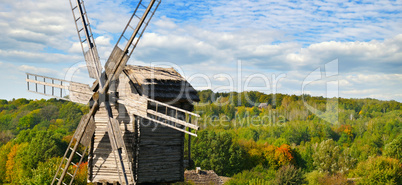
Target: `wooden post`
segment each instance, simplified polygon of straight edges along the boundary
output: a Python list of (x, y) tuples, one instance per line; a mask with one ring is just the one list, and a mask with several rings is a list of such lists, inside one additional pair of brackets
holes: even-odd
[[(188, 166), (190, 170), (192, 166), (191, 165), (191, 136), (189, 133), (188, 138)], [(189, 123), (191, 123), (191, 115), (189, 115)], [(189, 128), (189, 132), (191, 132), (191, 128)]]
[[(52, 96), (54, 96), (54, 87), (52, 85)], [(52, 79), (52, 84), (54, 84), (54, 79)]]
[[(44, 94), (46, 94), (46, 86), (44, 84)], [(46, 83), (46, 78), (43, 78), (43, 82)]]
[(94, 143), (95, 133), (94, 133), (91, 139), (90, 147), (89, 150), (89, 154), (88, 159), (89, 157), (88, 164), (88, 179), (91, 183), (93, 180), (93, 157)]
[[(30, 90), (29, 87), (29, 82), (27, 80), (27, 86), (28, 92)], [(27, 73), (27, 79), (29, 79), (29, 75)]]
[[(62, 89), (60, 87), (60, 97), (64, 97), (62, 95)], [(60, 85), (62, 86), (63, 85), (63, 81), (59, 81), (61, 82)]]

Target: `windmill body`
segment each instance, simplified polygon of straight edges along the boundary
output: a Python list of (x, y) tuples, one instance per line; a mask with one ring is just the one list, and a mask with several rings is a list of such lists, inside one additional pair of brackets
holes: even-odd
[[(83, 0), (70, 0), (71, 7), (80, 42), (90, 77), (96, 79), (92, 87), (85, 84), (27, 73), (27, 86), (29, 91), (71, 101), (90, 105), (90, 112), (83, 116), (70, 142), (51, 184), (73, 184), (79, 165), (88, 158), (88, 182), (131, 184), (172, 182), (184, 181), (184, 134), (195, 136), (198, 129), (197, 122), (199, 115), (192, 113), (193, 107), (192, 103), (199, 100), (193, 87), (176, 71), (172, 68), (166, 68), (131, 66), (126, 65), (128, 61), (161, 1), (157, 0), (140, 0), (133, 14), (116, 44), (107, 62), (103, 72), (85, 8)], [(64, 96), (65, 89), (69, 92), (68, 96)]]
[[(142, 183), (175, 182), (184, 180), (184, 138), (183, 125), (176, 123), (176, 129), (163, 125), (157, 122), (165, 123), (174, 126), (175, 122), (185, 122), (193, 108), (192, 101), (199, 101), (195, 90), (174, 69), (168, 68), (155, 68), (136, 66), (126, 66), (119, 79), (112, 83), (111, 88), (114, 89), (119, 98), (118, 102), (111, 102), (114, 117), (119, 121), (119, 125), (123, 136), (128, 156), (123, 155), (123, 159), (127, 167), (131, 164), (136, 183)], [(88, 175), (92, 182), (107, 182), (111, 183), (118, 180), (119, 175), (114, 161), (115, 159), (111, 150), (109, 138), (107, 135), (107, 115), (105, 111), (99, 111), (95, 116), (96, 131), (95, 129), (94, 145), (90, 152), (93, 155), (89, 157)], [(168, 117), (171, 119), (164, 119)]]

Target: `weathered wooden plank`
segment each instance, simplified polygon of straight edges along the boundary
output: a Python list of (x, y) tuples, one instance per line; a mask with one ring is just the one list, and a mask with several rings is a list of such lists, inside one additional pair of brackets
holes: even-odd
[[(124, 69), (125, 65), (120, 65), (128, 62), (129, 57), (116, 45), (113, 50), (108, 60), (105, 65), (105, 71), (108, 77), (109, 78), (113, 77), (114, 78), (110, 80), (115, 80), (119, 78), (119, 74), (120, 75), (122, 70)], [(117, 76), (114, 76), (113, 75), (117, 74)]]
[(182, 129), (172, 125), (164, 123), (164, 122), (156, 120), (157, 119), (148, 118), (154, 122), (158, 123), (167, 127), (180, 131), (186, 133), (190, 135), (197, 136), (196, 134), (189, 132), (184, 129)]
[[(141, 171), (146, 169), (147, 166), (160, 166), (165, 165), (170, 168), (174, 168), (175, 167), (180, 168), (180, 157), (164, 159), (162, 155), (161, 157), (148, 159), (149, 160), (141, 159), (141, 162), (139, 166), (139, 167), (143, 169)], [(163, 162), (155, 162), (155, 160), (163, 160)], [(171, 155), (173, 155), (172, 153)], [(178, 155), (177, 153), (176, 155)]]
[(54, 84), (46, 82), (34, 80), (32, 79), (26, 79), (26, 82), (34, 83), (47, 86), (52, 87), (64, 89), (68, 89), (68, 87), (63, 85)]
[(147, 112), (148, 113), (158, 117), (161, 118), (171, 121), (175, 123), (183, 125), (183, 126), (191, 128), (197, 130), (199, 129), (199, 126), (191, 124), (181, 120), (175, 118), (155, 111), (150, 109), (148, 109)]
[(94, 48), (89, 48), (87, 52), (85, 52), (84, 56), (87, 66), (88, 71), (91, 78), (97, 79), (98, 77), (101, 73), (102, 68), (100, 63), (99, 60), (98, 52), (97, 51), (96, 46), (92, 47)]
[(87, 126), (86, 127), (85, 132), (83, 136), (81, 141), (79, 142), (85, 146), (89, 146), (93, 135), (94, 135), (95, 129), (95, 123), (92, 116), (89, 116), (89, 121)]
[(153, 126), (153, 128), (151, 129), (143, 129), (144, 132), (147, 132), (142, 135), (142, 136), (147, 137), (162, 136), (160, 137), (167, 138), (165, 139), (171, 138), (171, 139), (179, 137), (181, 132), (173, 129), (168, 128), (170, 127), (165, 127), (158, 124), (158, 126)]
[(132, 94), (130, 82), (129, 77), (128, 79), (127, 75), (123, 74), (121, 76), (120, 74), (119, 80), (120, 82), (118, 87), (119, 97), (121, 99), (123, 99)]
[[(113, 168), (118, 169), (116, 168), (116, 164), (114, 160), (113, 158), (113, 160), (109, 160), (103, 161), (105, 160), (96, 161), (96, 163), (94, 163), (94, 168), (100, 168), (101, 166), (101, 169), (106, 169)], [(124, 165), (127, 166), (131, 163), (125, 162), (124, 161)], [(128, 173), (127, 171), (126, 173)], [(119, 167), (120, 169), (120, 166)]]
[(147, 146), (146, 145), (165, 146), (180, 146), (182, 142), (183, 141), (177, 140), (162, 140), (165, 138), (161, 138), (160, 137), (161, 141), (156, 140), (158, 139), (152, 138), (155, 140), (147, 139), (142, 138), (143, 140), (141, 141), (141, 145)]
[[(112, 153), (112, 149), (108, 132), (108, 121), (109, 117), (102, 104), (100, 108), (95, 116), (96, 128), (94, 140), (93, 177), (93, 182), (99, 182), (102, 180), (111, 183), (119, 180), (118, 170), (116, 167), (115, 158), (116, 156)], [(122, 156), (124, 164), (126, 169), (126, 173), (130, 182), (130, 178), (129, 168), (133, 165), (128, 161), (132, 161), (133, 155), (133, 150), (132, 146), (134, 133), (134, 127), (125, 109), (119, 109), (119, 105), (115, 105), (117, 106), (112, 106), (112, 112), (113, 116), (118, 122), (118, 124), (115, 123), (116, 128), (113, 130), (120, 130), (124, 143), (126, 146), (127, 152), (123, 149)], [(105, 173), (101, 172), (106, 169)]]
[(118, 100), (119, 103), (124, 104), (128, 112), (131, 114), (137, 115), (142, 117), (146, 117), (147, 113), (146, 115), (147, 106), (146, 99), (138, 97), (135, 99), (126, 99)]
[(200, 117), (200, 115), (187, 111), (183, 109), (181, 109), (177, 107), (163, 103), (159, 101), (148, 98), (148, 101), (153, 102), (153, 103), (161, 105), (172, 109), (177, 110), (180, 112), (181, 112), (192, 115), (196, 117)]
[(76, 82), (70, 82), (69, 89), (71, 91), (82, 92), (80, 93), (90, 94), (92, 95), (93, 93), (89, 86), (90, 85), (78, 83)]

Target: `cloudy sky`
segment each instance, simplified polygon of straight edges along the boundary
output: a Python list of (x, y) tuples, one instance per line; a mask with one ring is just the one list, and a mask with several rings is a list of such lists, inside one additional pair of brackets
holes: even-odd
[[(269, 0), (197, 0), (193, 1), (181, 0), (163, 0), (151, 23), (129, 61), (132, 65), (163, 66), (174, 67), (198, 89), (211, 88), (215, 91), (228, 91), (257, 90), (269, 93), (280, 93), (295, 94), (308, 93), (332, 97), (363, 98), (369, 97), (385, 100), (396, 100), (402, 103), (402, 0), (341, 1), (336, 0), (320, 1), (303, 0), (299, 1)], [(84, 60), (78, 44), (78, 40), (68, 0), (0, 0), (0, 99), (22, 98), (38, 99), (47, 97), (26, 92), (25, 72), (88, 83), (92, 83), (91, 79), (87, 78), (86, 70), (83, 66)], [(106, 0), (87, 0), (85, 2), (101, 59), (104, 64), (138, 1)], [(74, 76), (68, 75), (73, 70)]]

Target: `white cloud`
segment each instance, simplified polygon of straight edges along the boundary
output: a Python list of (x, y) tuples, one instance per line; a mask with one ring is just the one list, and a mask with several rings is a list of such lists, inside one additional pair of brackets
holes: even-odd
[(33, 63), (39, 64), (44, 63), (51, 63), (56, 64), (54, 63), (65, 64), (70, 64), (77, 61), (81, 60), (81, 57), (77, 56), (71, 56), (63, 54), (53, 53), (46, 53), (46, 54), (41, 52), (16, 50), (1, 50), (0, 48), (0, 60), (4, 62), (28, 63), (34, 64)]
[[(402, 4), (400, 1), (381, 0), (365, 2), (333, 1), (310, 1), (306, 0), (296, 1), (252, 1), (248, 0), (234, 1), (227, 0), (215, 1), (209, 0), (202, 3), (196, 2), (188, 2), (184, 3), (176, 2), (169, 2), (172, 6), (167, 7), (173, 10), (164, 10), (168, 16), (174, 17), (185, 24), (196, 25), (210, 30), (221, 31), (233, 31), (242, 28), (247, 28), (255, 30), (277, 30), (289, 36), (278, 40), (296, 39), (302, 42), (311, 43), (335, 40), (336, 41), (348, 41), (352, 40), (365, 41), (373, 39), (380, 39), (394, 36), (402, 32), (402, 12), (400, 11)], [(178, 12), (187, 18), (182, 18), (176, 15)]]
[[(148, 65), (152, 62), (168, 62), (175, 63), (183, 69), (186, 77), (201, 73), (209, 77), (214, 87), (228, 84), (225, 78), (212, 78), (217, 74), (225, 74), (230, 76), (237, 85), (237, 78), (244, 82), (248, 76), (255, 74), (263, 74), (270, 78), (274, 75), (286, 74), (286, 78), (280, 79), (278, 92), (293, 93), (300, 93), (302, 80), (312, 71), (335, 59), (339, 59), (339, 80), (341, 95), (355, 97), (378, 97), (384, 99), (397, 99), (401, 102), (400, 88), (402, 65), (402, 1), (374, 1), (366, 2), (332, 1), (259, 1), (244, 0), (236, 1), (223, 0), (219, 1), (207, 0), (201, 2), (177, 0), (167, 0), (162, 2), (161, 6), (132, 56), (130, 63)], [(25, 70), (53, 74), (58, 71), (65, 73), (73, 65), (84, 61), (72, 18), (68, 1), (0, 1), (0, 66), (15, 63), (4, 71), (3, 76), (9, 75), (14, 70)], [(115, 1), (109, 0), (86, 0), (86, 5), (98, 50), (103, 63), (108, 57), (116, 41), (127, 22), (135, 5), (122, 0)], [(75, 72), (77, 81), (86, 81), (86, 68), (80, 68)], [(242, 75), (237, 74), (237, 60), (242, 60)], [(321, 91), (323, 82), (310, 91)], [(253, 86), (263, 82), (255, 80)]]
[[(335, 59), (339, 58), (339, 77), (340, 95), (355, 96), (354, 92), (360, 92), (361, 97), (373, 97), (375, 93), (391, 95), (402, 89), (397, 88), (401, 81), (400, 76), (402, 65), (400, 58), (402, 51), (401, 34), (381, 41), (375, 40), (364, 42), (360, 41), (350, 42), (336, 41), (316, 43), (303, 48), (298, 44), (293, 42), (287, 43), (272, 44), (263, 39), (259, 40), (254, 38), (250, 41), (239, 32), (212, 32), (191, 27), (169, 30), (164, 27), (164, 33), (146, 34), (141, 42), (134, 58), (146, 62), (160, 61), (165, 62), (170, 62), (180, 65), (189, 76), (199, 73), (207, 75), (211, 80), (214, 86), (225, 85), (223, 78), (213, 79), (213, 75), (227, 73), (236, 81), (238, 78), (236, 61), (241, 58), (243, 62), (243, 77), (260, 72), (270, 78), (273, 73), (283, 73), (288, 76), (280, 82), (278, 92), (293, 93), (301, 93), (301, 84), (305, 77), (313, 70)], [(325, 94), (325, 80), (311, 87), (310, 91), (319, 94)], [(200, 81), (198, 86), (203, 87), (206, 83)], [(202, 37), (199, 33), (203, 33), (207, 37)], [(192, 57), (195, 53), (200, 56)], [(384, 86), (378, 89), (379, 85)]]
[(57, 77), (60, 73), (60, 72), (53, 69), (44, 68), (40, 68), (32, 66), (26, 65), (22, 65), (17, 67), (16, 67), (19, 71), (24, 72), (26, 72), (41, 75), (52, 77)]
[(161, 60), (181, 64), (189, 64), (210, 62), (214, 63), (218, 62), (224, 64), (232, 63), (239, 59), (245, 61), (250, 65), (254, 65), (262, 68), (285, 71), (294, 70), (311, 70), (319, 66), (338, 58), (340, 62), (340, 72), (346, 72), (360, 70), (387, 73), (395, 73), (396, 70), (402, 71), (401, 59), (402, 53), (402, 34), (380, 41), (374, 40), (366, 42), (357, 41), (351, 42), (342, 42), (338, 41), (322, 42), (303, 47), (299, 44), (292, 42), (273, 44), (259, 31), (248, 31), (250, 35), (260, 35), (260, 37), (246, 37), (242, 31), (236, 32), (215, 32), (202, 30), (194, 27), (185, 27), (178, 30), (177, 29), (169, 30), (165, 28), (163, 33), (153, 33), (145, 34), (136, 52), (135, 58), (144, 62), (147, 58), (150, 61), (157, 61)]

